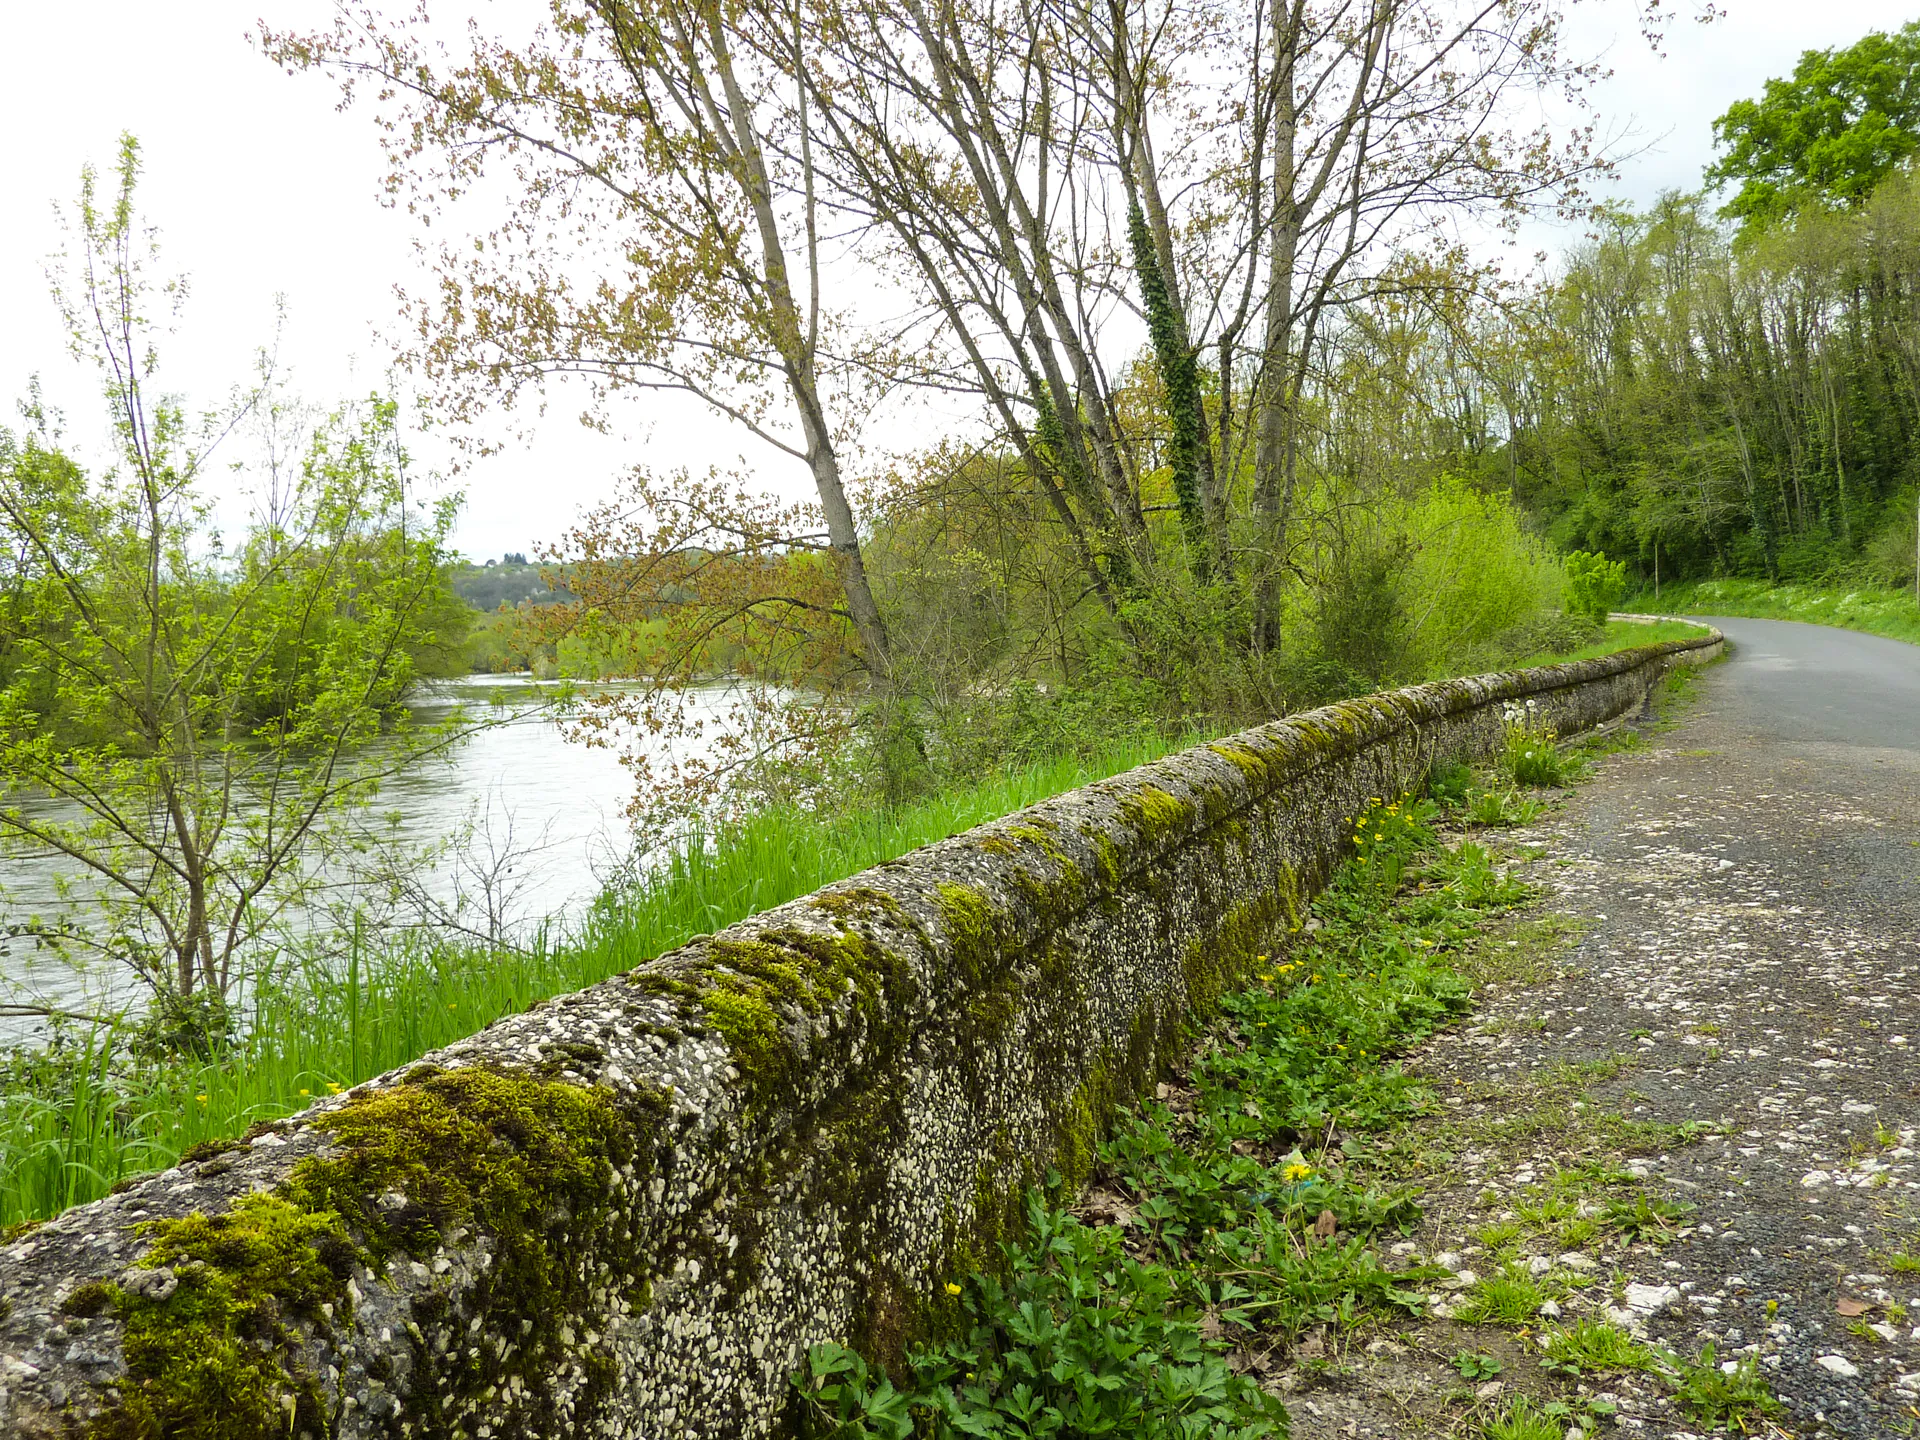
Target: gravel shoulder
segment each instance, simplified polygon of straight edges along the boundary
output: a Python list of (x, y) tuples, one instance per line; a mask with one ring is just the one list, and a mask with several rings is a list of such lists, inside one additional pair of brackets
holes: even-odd
[[(1299, 1347), (1281, 1376), (1300, 1437), (1472, 1434), (1523, 1394), (1593, 1409), (1622, 1434), (1681, 1436), (1708, 1433), (1652, 1375), (1634, 1368), (1543, 1371), (1538, 1337), (1550, 1322), (1595, 1318), (1695, 1362), (1696, 1381), (1749, 1359), (1780, 1401), (1775, 1413), (1737, 1412), (1746, 1434), (1860, 1436), (1920, 1434), (1920, 718), (1886, 702), (1920, 683), (1920, 651), (1860, 654), (1855, 636), (1759, 622), (1725, 621), (1735, 657), (1701, 676), (1664, 725), (1597, 763), (1592, 778), (1529, 828), (1501, 832), (1496, 843), (1542, 894), (1533, 908), (1485, 938), (1473, 960), (1483, 987), (1473, 1019), (1430, 1045), (1418, 1061), (1445, 1098), (1440, 1112), (1401, 1133), (1382, 1172), (1425, 1184), (1425, 1227), (1401, 1252), (1451, 1269), (1424, 1319)], [(1526, 1278), (1547, 1311), (1488, 1320), (1489, 1280), (1526, 1307)], [(1843, 685), (1875, 687), (1851, 732)]]

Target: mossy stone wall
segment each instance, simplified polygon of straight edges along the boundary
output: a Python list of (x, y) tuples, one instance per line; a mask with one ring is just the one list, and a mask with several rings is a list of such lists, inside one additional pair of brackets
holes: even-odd
[(945, 1279), (995, 1258), (1025, 1184), (1051, 1169), (1080, 1178), (1114, 1108), (1138, 1096), (1255, 956), (1283, 945), (1368, 804), (1416, 787), (1432, 760), (1489, 754), (1515, 705), (1567, 736), (1628, 714), (1669, 666), (1712, 658), (1718, 635), (1576, 664), (1416, 687), (1295, 716), (1143, 767), (937, 844), (690, 944), (624, 976), (509, 1018), (459, 1044), (57, 1220), (0, 1252), (0, 1434), (24, 1437), (461, 1437), (465, 1440), (779, 1435), (791, 1375), (809, 1345), (830, 1337), (893, 1354), (943, 1320)]

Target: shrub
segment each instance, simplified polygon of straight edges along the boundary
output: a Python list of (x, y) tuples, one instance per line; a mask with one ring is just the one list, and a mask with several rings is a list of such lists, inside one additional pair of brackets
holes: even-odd
[(1603, 622), (1625, 591), (1625, 561), (1610, 561), (1601, 553), (1575, 551), (1566, 558), (1567, 588), (1566, 609), (1569, 614)]

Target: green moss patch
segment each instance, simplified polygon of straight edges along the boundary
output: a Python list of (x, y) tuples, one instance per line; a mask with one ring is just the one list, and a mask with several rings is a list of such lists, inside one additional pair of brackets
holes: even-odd
[(859, 1031), (880, 1044), (903, 1037), (897, 1017), (911, 1004), (914, 981), (906, 961), (888, 947), (848, 927), (841, 916), (880, 913), (907, 923), (898, 903), (874, 890), (820, 897), (813, 907), (835, 916), (841, 932), (829, 936), (793, 928), (769, 928), (750, 939), (709, 941), (697, 962), (674, 973), (639, 972), (631, 982), (651, 992), (673, 998), (722, 1037), (747, 1086), (750, 1103), (761, 1108), (796, 1096), (809, 1076), (834, 1057), (815, 1046), (802, 1053), (789, 1033), (790, 1023), (840, 1010), (847, 1012), (839, 1025), (816, 1028), (815, 1040), (829, 1042), (829, 1050), (851, 1052), (850, 1036)]
[(1141, 839), (1149, 842), (1158, 841), (1191, 827), (1196, 815), (1196, 807), (1157, 786), (1143, 785), (1122, 797), (1120, 808), (1123, 817)]
[[(149, 1221), (137, 1228), (152, 1244), (137, 1269), (171, 1272), (171, 1280), (111, 1287), (124, 1332), (127, 1377), (116, 1405), (92, 1427), (99, 1440), (216, 1439), (331, 1432), (320, 1383), (300, 1358), (306, 1343), (352, 1315), (352, 1279), (361, 1266), (378, 1273), (399, 1253), (421, 1259), (483, 1231), (492, 1255), (461, 1299), (468, 1344), (429, 1355), (422, 1330), (411, 1326), (416, 1367), (403, 1412), (421, 1433), (447, 1433), (452, 1414), (494, 1398), (511, 1375), (544, 1376), (573, 1337), (568, 1321), (597, 1311), (592, 1294), (610, 1268), (637, 1274), (647, 1260), (607, 1242), (630, 1228), (608, 1222), (652, 1168), (646, 1135), (666, 1112), (665, 1095), (644, 1096), (635, 1114), (606, 1091), (481, 1068), (444, 1071), (419, 1066), (416, 1079), (356, 1099), (313, 1122), (338, 1142), (334, 1153), (303, 1159), (277, 1190), (245, 1196), (220, 1215)], [(520, 1399), (521, 1434), (547, 1434), (547, 1387), (531, 1384)], [(436, 1289), (414, 1304), (419, 1319), (438, 1323), (452, 1307), (446, 1291)]]

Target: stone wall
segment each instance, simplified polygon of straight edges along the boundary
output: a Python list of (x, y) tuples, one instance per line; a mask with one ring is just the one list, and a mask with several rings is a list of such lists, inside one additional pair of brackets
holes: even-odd
[(1588, 662), (1440, 683), (1342, 703), (1199, 747), (938, 843), (661, 956), (631, 973), (505, 1019), (459, 1044), (66, 1215), (0, 1251), (0, 1432), (10, 1436), (222, 1436), (701, 1437), (780, 1434), (789, 1378), (810, 1343), (833, 1337), (888, 1355), (940, 1316), (945, 1277), (992, 1259), (1025, 1184), (1050, 1168), (1078, 1178), (1110, 1113), (1146, 1087), (1222, 989), (1299, 925), (1302, 905), (1340, 859), (1351, 820), (1374, 800), (1416, 788), (1434, 759), (1483, 757), (1500, 745), (1503, 713), (1527, 705), (1564, 736), (1629, 715), (1668, 667), (1717, 655), (1718, 634)]

